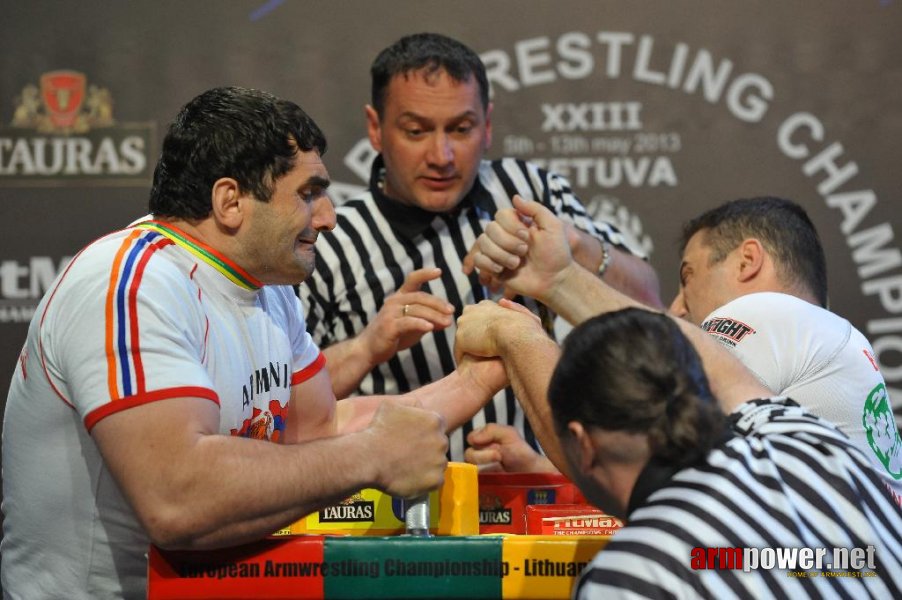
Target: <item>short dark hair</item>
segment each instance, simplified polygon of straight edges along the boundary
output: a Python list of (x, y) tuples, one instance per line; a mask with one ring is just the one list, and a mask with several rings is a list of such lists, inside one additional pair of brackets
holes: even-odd
[(722, 261), (745, 239), (752, 237), (758, 239), (775, 261), (778, 274), (787, 284), (801, 282), (816, 298), (822, 307), (827, 307), (827, 272), (824, 251), (818, 234), (806, 211), (799, 205), (789, 200), (776, 197), (756, 197), (733, 200), (708, 211), (684, 224), (681, 240), (681, 253), (695, 233), (706, 231), (705, 244), (712, 249), (710, 260), (712, 264)]
[(444, 70), (455, 82), (465, 82), (473, 75), (479, 86), (480, 98), (484, 109), (488, 109), (489, 99), (489, 87), (484, 64), (476, 53), (461, 42), (440, 34), (430, 33), (419, 33), (403, 37), (390, 46), (381, 51), (371, 66), (371, 103), (381, 119), (384, 113), (386, 90), (393, 77), (424, 69), (431, 74)]
[(678, 466), (695, 463), (722, 437), (725, 417), (711, 392), (698, 354), (673, 320), (665, 315), (636, 308), (630, 308), (593, 317), (575, 328), (565, 340), (560, 358), (551, 378), (548, 395), (555, 425), (559, 435), (564, 435), (571, 420), (580, 422), (587, 428), (647, 434), (653, 459)]
[(298, 105), (263, 91), (233, 87), (219, 87), (200, 94), (183, 107), (170, 127), (163, 143), (161, 156), (155, 168), (149, 203), (150, 212), (155, 215), (182, 218), (203, 219), (212, 211), (210, 191), (215, 181), (222, 177), (233, 177), (243, 191), (251, 192), (258, 200), (269, 201), (275, 181), (293, 168), (298, 150), (326, 152), (326, 140), (318, 126)]

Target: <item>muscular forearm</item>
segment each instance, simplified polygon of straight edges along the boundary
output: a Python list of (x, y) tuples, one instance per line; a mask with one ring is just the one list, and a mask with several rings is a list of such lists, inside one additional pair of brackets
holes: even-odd
[(379, 404), (385, 400), (389, 400), (410, 406), (416, 406), (435, 412), (443, 417), (447, 433), (453, 431), (469, 420), (500, 388), (494, 389), (474, 379), (458, 369), (443, 378), (403, 395), (395, 396), (365, 396), (348, 398), (337, 403), (339, 433), (357, 431), (367, 426)]
[(359, 336), (334, 344), (323, 349), (332, 383), (332, 388), (336, 398), (340, 399), (346, 398), (353, 393), (366, 375), (374, 366), (368, 352), (362, 345), (361, 338)]
[[(584, 269), (571, 265), (562, 272), (557, 284), (551, 287), (541, 300), (572, 324), (576, 325), (596, 315), (631, 307), (637, 307), (660, 312), (635, 300), (616, 290)], [(692, 343), (702, 360), (712, 390), (725, 412), (729, 413), (739, 404), (751, 398), (772, 395), (742, 364), (717, 342), (699, 328), (684, 320), (673, 318)]]
[[(660, 298), (659, 280), (655, 271), (647, 261), (608, 243), (608, 265), (604, 271), (604, 280), (613, 288), (649, 306), (656, 308), (664, 308)], [(604, 259), (601, 241), (592, 236), (574, 228), (569, 232), (572, 257), (575, 262), (591, 273), (598, 273)]]
[(374, 464), (379, 460), (379, 451), (366, 439), (368, 433), (362, 433), (293, 445), (285, 445), (220, 435), (200, 435), (191, 447), (165, 457), (169, 468), (125, 475), (160, 479), (132, 489), (142, 489), (142, 497), (129, 498), (152, 540), (162, 547), (177, 549), (205, 549), (229, 546), (260, 539), (321, 507), (339, 501), (363, 487), (372, 487), (375, 482)]
[(555, 283), (547, 288), (539, 299), (571, 324), (576, 325), (600, 313), (609, 312), (629, 307), (649, 307), (615, 290), (589, 271), (571, 263), (560, 272)]
[[(363, 438), (368, 434), (363, 432), (354, 435), (315, 441), (284, 448), (293, 451), (294, 456), (290, 458), (291, 473), (267, 473), (262, 465), (282, 463), (285, 459), (279, 456), (270, 462), (267, 451), (282, 450), (281, 446), (247, 440), (253, 451), (243, 448), (223, 459), (222, 469), (205, 469), (206, 473), (241, 473), (237, 481), (225, 483), (209, 482), (211, 488), (221, 488), (216, 492), (195, 500), (200, 504), (195, 513), (205, 515), (205, 532), (191, 540), (190, 546), (196, 548), (230, 545), (258, 539), (324, 506), (335, 503), (363, 488), (374, 486), (375, 480), (370, 465), (377, 454)], [(206, 440), (211, 446), (205, 450), (212, 458), (220, 454), (219, 445), (232, 439), (216, 436)]]
[[(411, 392), (404, 397), (443, 416), (447, 432), (453, 431), (468, 421), (505, 385), (506, 381), (496, 386), (489, 386), (471, 375), (474, 365), (459, 365), (457, 369), (447, 376)], [(498, 367), (499, 373), (501, 369), (500, 363)]]
[(564, 474), (570, 474), (553, 422), (553, 418), (547, 396), (548, 386), (560, 354), (559, 346), (540, 330), (520, 331), (504, 338), (502, 349), (504, 363), (514, 391), (537, 438), (551, 463)]

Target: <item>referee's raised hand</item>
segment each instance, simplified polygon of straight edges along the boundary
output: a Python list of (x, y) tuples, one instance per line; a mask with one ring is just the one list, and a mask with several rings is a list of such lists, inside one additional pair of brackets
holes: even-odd
[(378, 365), (394, 357), (397, 352), (407, 349), (416, 344), (425, 334), (445, 329), (453, 323), (454, 307), (448, 301), (421, 289), (428, 282), (439, 279), (442, 275), (442, 269), (431, 267), (411, 271), (396, 292), (386, 298), (378, 311), (356, 336), (333, 344), (326, 349), (327, 359), (331, 365), (341, 365), (330, 370), (335, 397), (341, 399), (353, 393), (364, 376)]
[(360, 335), (367, 353), (374, 365), (387, 361), (398, 352), (414, 345), (427, 333), (444, 329), (452, 324), (454, 316), (454, 306), (445, 300), (422, 290), (422, 285), (441, 277), (441, 268), (422, 268), (410, 272), (397, 292), (388, 297), (374, 319)]

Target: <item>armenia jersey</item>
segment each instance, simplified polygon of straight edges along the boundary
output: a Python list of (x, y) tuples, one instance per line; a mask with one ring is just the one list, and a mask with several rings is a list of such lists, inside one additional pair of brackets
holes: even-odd
[[(95, 241), (73, 259), (38, 306), (10, 388), (3, 431), (4, 535), (2, 542), (2, 584), (5, 591), (25, 597), (107, 598), (145, 596), (147, 537), (104, 464), (89, 432), (104, 417), (145, 404), (180, 397), (199, 397), (220, 405), (220, 433), (277, 441), (284, 432), (291, 387), (319, 372), (325, 360), (307, 333), (299, 303), (290, 286), (264, 286), (225, 257), (169, 224), (148, 220)], [(222, 477), (240, 477), (241, 473), (223, 473)]]

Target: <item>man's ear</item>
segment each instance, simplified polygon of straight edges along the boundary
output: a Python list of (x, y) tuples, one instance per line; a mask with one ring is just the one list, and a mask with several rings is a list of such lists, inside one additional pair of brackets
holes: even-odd
[(217, 180), (213, 185), (211, 192), (212, 215), (217, 222), (229, 229), (235, 229), (240, 226), (244, 218), (244, 208), (241, 202), (240, 186), (234, 178), (224, 177)]
[(741, 243), (738, 250), (740, 262), (739, 281), (743, 283), (747, 282), (755, 278), (761, 271), (764, 264), (766, 252), (759, 240), (755, 238), (747, 238)]
[(369, 139), (372, 146), (378, 153), (382, 153), (382, 134), (380, 118), (375, 108), (370, 105), (366, 105), (365, 110), (367, 125), (367, 130)]
[(579, 421), (572, 421), (568, 423), (568, 429), (573, 439), (577, 452), (577, 457), (576, 466), (583, 475), (590, 475), (596, 462), (596, 449), (592, 437)]

